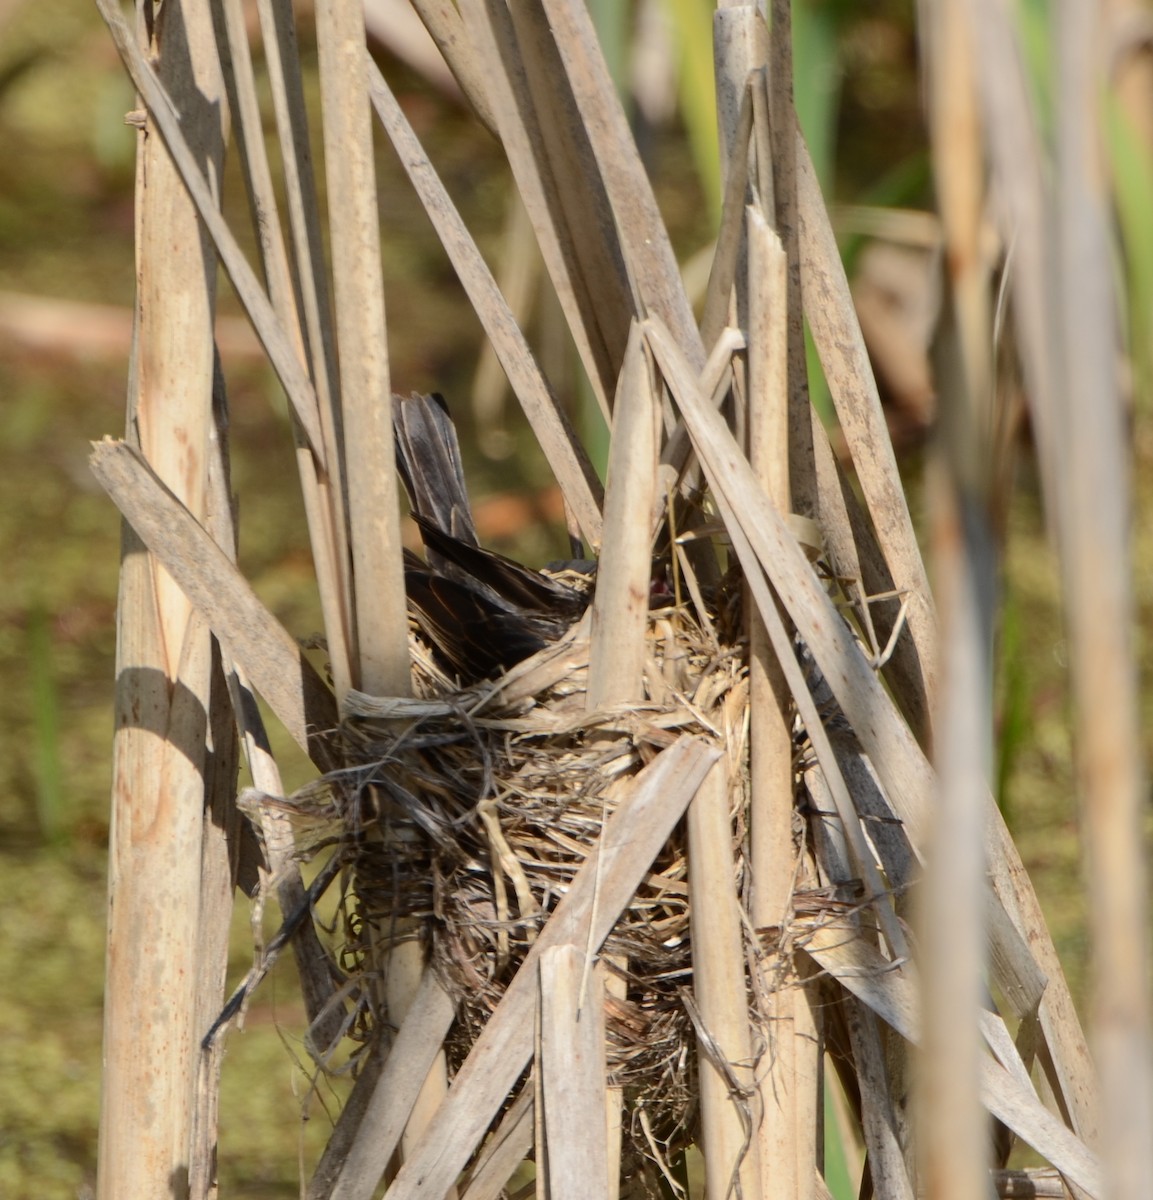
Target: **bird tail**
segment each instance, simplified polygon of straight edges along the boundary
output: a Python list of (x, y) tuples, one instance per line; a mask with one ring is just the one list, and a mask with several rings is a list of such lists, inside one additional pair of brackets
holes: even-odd
[(443, 397), (439, 394), (423, 395), (413, 393), (407, 398), (394, 394), (392, 412), (398, 467), (414, 513), (423, 522), (454, 538), (473, 546), (479, 545), (469, 502), (456, 431)]

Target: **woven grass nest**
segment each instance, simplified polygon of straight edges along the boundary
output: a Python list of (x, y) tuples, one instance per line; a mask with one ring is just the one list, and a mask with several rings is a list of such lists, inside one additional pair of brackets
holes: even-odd
[[(446, 1049), (451, 1070), (458, 1067), (614, 808), (616, 788), (685, 730), (715, 740), (731, 758), (734, 868), (742, 878), (747, 788), (747, 681), (743, 645), (716, 631), (729, 626), (722, 611), (703, 629), (684, 604), (650, 609), (646, 704), (586, 712), (589, 613), (562, 639), (493, 681), (455, 691), (418, 635), (413, 633), (414, 699), (382, 700), (352, 693), (343, 728), (347, 764), (296, 799), (297, 811), (340, 823), (339, 850), (348, 883), (342, 894), (343, 960), (355, 1009), (351, 1035), (368, 1046), (389, 1032), (389, 1021), (378, 1000), (389, 951), (400, 940), (418, 936), (457, 1007), (458, 1018)], [(602, 955), (617, 979), (606, 1008), (609, 1081), (625, 1089), (626, 1135), (641, 1153), (655, 1136), (670, 1154), (692, 1141), (695, 1089), (687, 864), (680, 834), (670, 840), (606, 942)], [(717, 604), (733, 609), (721, 590)]]

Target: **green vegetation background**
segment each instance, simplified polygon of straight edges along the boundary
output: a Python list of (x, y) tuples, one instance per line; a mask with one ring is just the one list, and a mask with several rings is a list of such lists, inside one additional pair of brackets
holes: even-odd
[[(0, 866), (5, 910), (0, 918), (0, 1196), (44, 1200), (87, 1196), (94, 1185), (99, 1096), (105, 884), (119, 518), (87, 472), (88, 443), (123, 429), (128, 316), (133, 290), (132, 228), (134, 135), (122, 122), (134, 102), (94, 8), (60, 0), (0, 6), (0, 535)], [(1026, 460), (1018, 481), (1005, 574), (1006, 614), (1000, 645), (1003, 744), (1009, 749), (1003, 798), (1078, 995), (1083, 992), (1086, 959), (1058, 597), (1036, 489)], [(838, 199), (929, 204), (915, 73), (915, 42), (906, 5), (881, 2), (850, 18), (844, 5), (811, 4), (818, 66), (799, 80), (838, 155), (832, 186)], [(242, 1033), (231, 1035), (225, 1067), (221, 1162), (222, 1194), (248, 1197), (297, 1196), (298, 1158), (322, 1145), (329, 1120), (295, 1063), (302, 1016), (288, 975), (266, 984)], [(236, 493), (240, 495), (242, 568), (292, 633), (304, 637), (320, 629), (281, 400), (266, 369), (252, 363), (229, 370)], [(465, 301), (387, 151), (381, 154), (381, 196), (393, 385), (467, 397), (480, 338)], [(497, 252), (507, 183), (492, 143), (458, 112), (392, 62), (385, 67), (485, 249)], [(686, 254), (707, 243), (708, 223), (684, 131), (674, 127), (652, 145), (668, 220)], [(529, 493), (546, 481), (531, 454), (501, 464), (472, 453), (468, 464), (475, 497), (511, 490)], [(33, 297), (114, 306), (119, 314), (97, 349), (94, 317), (61, 310), (47, 319), (47, 341), (35, 345), (17, 327)], [(1135, 560), (1144, 629), (1149, 628), (1150, 522), (1138, 520)], [(247, 902), (237, 904), (234, 975), (246, 969)], [(1138, 462), (1153, 462), (1144, 420), (1134, 426)], [(520, 552), (543, 554), (541, 535), (527, 530)], [(227, 204), (243, 214), (239, 180), (227, 183)], [(288, 783), (303, 778), (303, 764), (288, 758)], [(915, 492), (919, 463), (914, 453), (906, 465)], [(1142, 482), (1141, 508), (1148, 511), (1150, 484)], [(225, 285), (222, 307), (237, 311)]]

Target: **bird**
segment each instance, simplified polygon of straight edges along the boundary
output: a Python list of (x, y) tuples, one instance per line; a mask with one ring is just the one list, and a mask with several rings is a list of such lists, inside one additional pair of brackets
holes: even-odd
[(440, 663), (466, 687), (498, 675), (565, 635), (590, 602), (586, 592), (481, 546), (471, 512), (455, 426), (443, 395), (413, 393), (408, 398), (394, 393), (392, 409), (397, 465), (425, 551), (424, 561), (410, 551), (405, 553), (405, 582), (409, 606), (418, 627)]

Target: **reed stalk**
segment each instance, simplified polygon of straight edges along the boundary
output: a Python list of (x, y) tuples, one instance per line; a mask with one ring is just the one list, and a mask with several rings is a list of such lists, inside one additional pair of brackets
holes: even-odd
[[(226, 844), (211, 831), (213, 810), (230, 807), (236, 777), (228, 778), (230, 733), (218, 718), (221, 695), (209, 624), (127, 524), (124, 528), (117, 636), (117, 684), (110, 856), (103, 1085), (99, 1155), (99, 1196), (210, 1194), (210, 1159), (215, 1146), (215, 1064), (204, 1064), (198, 1034), (222, 995), (232, 889)], [(137, 293), (128, 413), (128, 436), (190, 511), (206, 520), (213, 427), (213, 320), (215, 304), (215, 260), (167, 147), (147, 120), (140, 137), (137, 171)], [(184, 110), (186, 134), (210, 172), (211, 204), (217, 203), (225, 131), (223, 86), (212, 24), (206, 11), (175, 5), (160, 28), (139, 28), (139, 37), (156, 61), (159, 77)], [(219, 759), (208, 753), (213, 738), (221, 739)]]

